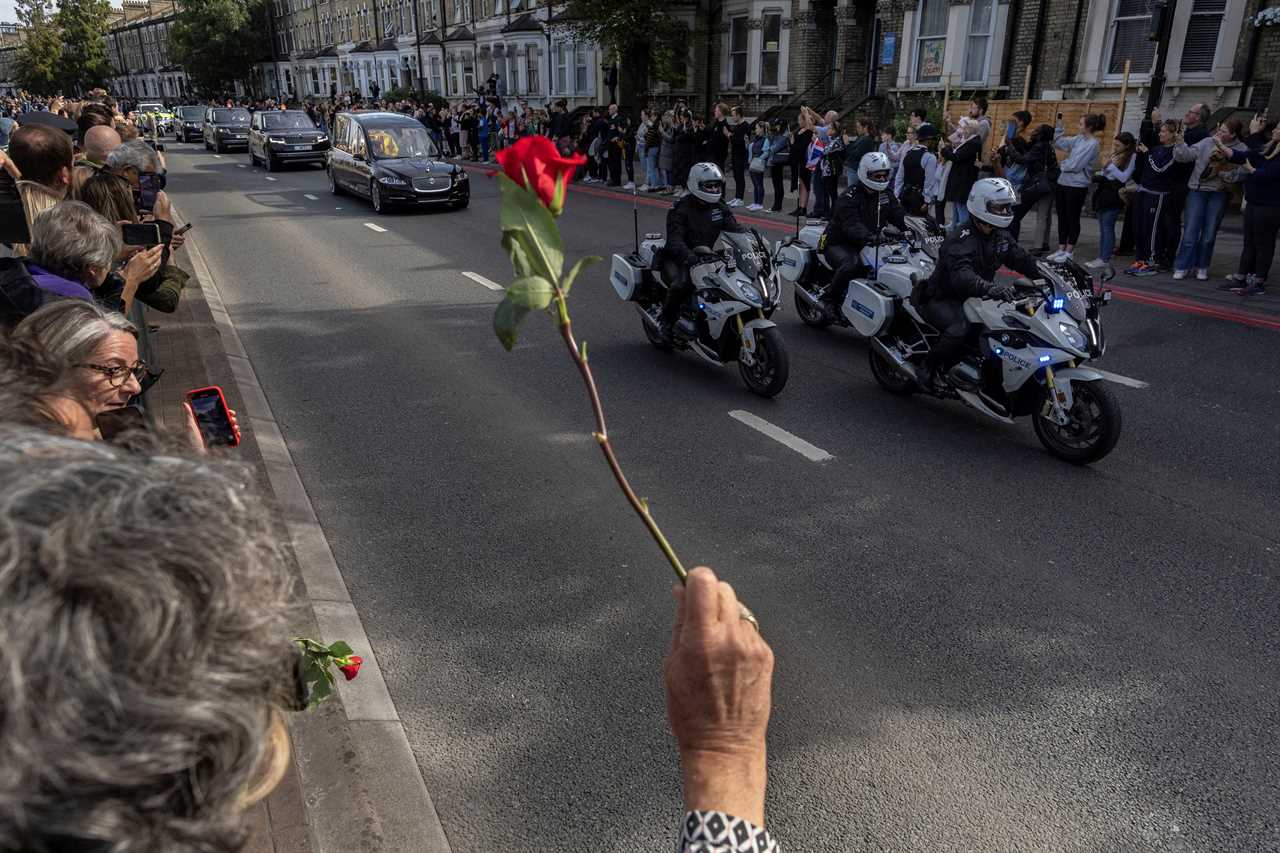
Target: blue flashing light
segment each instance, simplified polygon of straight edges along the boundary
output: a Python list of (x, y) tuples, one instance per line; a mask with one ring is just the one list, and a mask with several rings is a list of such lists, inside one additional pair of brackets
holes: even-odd
[(1001, 355), (1003, 352), (1003, 348), (997, 345), (993, 345), (992, 350), (995, 355)]
[(1047, 363), (1051, 361), (1051, 356), (1046, 354), (1047, 355), (1040, 355), (1038, 360), (1042, 363)]
[(1061, 311), (1064, 306), (1064, 299), (1061, 297), (1057, 297), (1052, 300), (1051, 306), (1053, 311)]

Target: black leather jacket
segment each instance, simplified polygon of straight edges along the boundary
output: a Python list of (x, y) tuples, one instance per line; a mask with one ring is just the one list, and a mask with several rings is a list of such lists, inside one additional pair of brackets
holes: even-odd
[(879, 229), (891, 223), (901, 230), (906, 230), (904, 211), (897, 198), (888, 189), (878, 192), (872, 191), (859, 182), (838, 197), (825, 232), (825, 246), (838, 245), (855, 251), (876, 241)]
[(694, 260), (693, 246), (713, 248), (722, 231), (741, 232), (745, 230), (736, 220), (728, 206), (723, 202), (709, 204), (690, 194), (677, 201), (667, 214), (666, 225), (666, 241), (663, 252), (665, 257), (687, 265)]
[(947, 238), (941, 246), (937, 265), (929, 279), (920, 286), (918, 303), (934, 300), (962, 301), (970, 297), (985, 297), (992, 287), (996, 272), (1003, 266), (1031, 279), (1039, 275), (1035, 260), (1005, 229), (993, 228), (989, 234), (985, 234), (971, 222), (962, 226), (954, 235)]

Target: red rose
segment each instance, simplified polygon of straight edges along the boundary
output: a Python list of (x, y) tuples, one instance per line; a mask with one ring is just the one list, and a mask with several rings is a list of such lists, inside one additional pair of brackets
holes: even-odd
[(342, 673), (347, 681), (355, 679), (363, 662), (362, 656), (352, 655), (347, 658), (347, 663), (339, 665), (339, 669)]
[(557, 187), (561, 181), (567, 182), (574, 170), (586, 163), (586, 158), (580, 154), (566, 159), (561, 157), (554, 144), (546, 137), (540, 135), (526, 136), (513, 145), (499, 151), (496, 156), (506, 175), (516, 183), (533, 191), (545, 207), (557, 214), (556, 195)]

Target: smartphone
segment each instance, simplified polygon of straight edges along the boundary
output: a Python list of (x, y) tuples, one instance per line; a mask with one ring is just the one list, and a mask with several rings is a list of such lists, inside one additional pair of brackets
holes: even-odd
[(216, 385), (187, 391), (186, 398), (192, 409), (206, 446), (235, 446), (239, 444), (239, 438), (232, 426), (229, 409), (221, 388)]
[(106, 410), (98, 415), (95, 420), (96, 425), (104, 441), (111, 442), (120, 437), (132, 433), (148, 431), (149, 425), (143, 412), (137, 406), (124, 406), (119, 408)]
[(8, 244), (29, 244), (31, 239), (23, 204), (15, 180), (6, 172), (0, 169), (0, 242)]
[(155, 222), (147, 223), (126, 224), (122, 225), (123, 242), (127, 245), (150, 247), (162, 243), (160, 228)]
[(194, 223), (189, 222), (184, 225), (173, 232), (174, 235), (181, 235), (187, 232), (193, 227)]

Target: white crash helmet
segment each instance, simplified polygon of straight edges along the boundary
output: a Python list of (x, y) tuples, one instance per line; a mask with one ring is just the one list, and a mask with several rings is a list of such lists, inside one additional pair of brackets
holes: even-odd
[(858, 166), (858, 178), (863, 185), (872, 191), (881, 192), (888, 188), (891, 175), (891, 164), (886, 154), (876, 151), (863, 155)]
[(721, 201), (724, 193), (725, 180), (721, 169), (713, 163), (707, 162), (700, 162), (691, 167), (687, 181), (687, 188), (689, 192), (702, 201), (713, 204)]
[(971, 216), (996, 227), (1007, 228), (1014, 220), (1013, 209), (1019, 202), (1017, 193), (1006, 178), (983, 178), (974, 184), (968, 198), (966, 206)]

